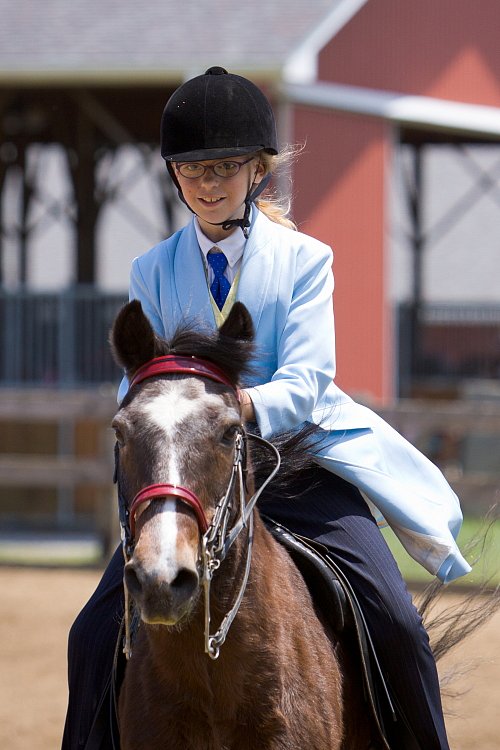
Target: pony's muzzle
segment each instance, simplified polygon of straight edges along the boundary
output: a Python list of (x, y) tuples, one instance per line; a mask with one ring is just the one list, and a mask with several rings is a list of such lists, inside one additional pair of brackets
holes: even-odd
[(141, 563), (133, 559), (126, 564), (124, 574), (125, 585), (139, 608), (142, 620), (146, 623), (172, 625), (178, 623), (189, 611), (199, 589), (199, 577), (197, 572), (188, 568), (180, 567), (167, 576), (165, 570), (146, 570)]

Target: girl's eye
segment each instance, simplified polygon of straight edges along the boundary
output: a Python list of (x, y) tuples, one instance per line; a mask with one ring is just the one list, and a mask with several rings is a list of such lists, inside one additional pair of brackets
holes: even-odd
[(227, 162), (222, 162), (217, 165), (217, 173), (221, 176), (231, 176), (239, 171), (240, 164), (233, 162), (229, 161)]

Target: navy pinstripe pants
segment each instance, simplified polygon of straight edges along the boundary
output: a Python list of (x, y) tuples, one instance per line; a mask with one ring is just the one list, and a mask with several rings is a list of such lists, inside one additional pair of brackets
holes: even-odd
[[(391, 553), (371, 514), (357, 489), (324, 469), (316, 467), (313, 486), (297, 486), (298, 496), (286, 501), (267, 496), (261, 497), (260, 508), (267, 514), (293, 531), (317, 540), (328, 547), (337, 563), (347, 576), (363, 608), (383, 670), (408, 720), (422, 750), (449, 750), (442, 712), (437, 673), (427, 635)], [(69, 700), (62, 750), (81, 750), (85, 746), (94, 714), (112, 665), (114, 647), (123, 610), (122, 576), (123, 572), (123, 557), (119, 548), (109, 564), (95, 592), (75, 621), (69, 634), (68, 657)], [(110, 742), (102, 750), (111, 748)]]

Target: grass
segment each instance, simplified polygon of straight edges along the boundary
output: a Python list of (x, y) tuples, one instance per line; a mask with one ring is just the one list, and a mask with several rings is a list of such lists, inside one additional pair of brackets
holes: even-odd
[[(466, 517), (458, 538), (458, 544), (464, 555), (473, 568), (472, 573), (457, 580), (453, 585), (477, 585), (482, 581), (490, 579), (492, 585), (500, 584), (500, 520), (495, 520), (488, 529), (488, 522), (474, 517)], [(408, 583), (427, 584), (435, 578), (410, 557), (390, 528), (385, 528), (382, 532), (397, 561), (404, 578)], [(473, 543), (473, 549), (469, 552), (466, 547)], [(486, 541), (483, 551), (482, 541), (485, 537)]]
[[(70, 541), (66, 539), (54, 537), (50, 540), (36, 541), (26, 539), (22, 540), (9, 539), (4, 536), (0, 542), (0, 564), (70, 566), (75, 567), (100, 564), (101, 548), (96, 540), (84, 539)], [(489, 529), (485, 548), (480, 560), (474, 564), (482, 545), (477, 544), (474, 552), (464, 554), (473, 567), (473, 571), (468, 575), (457, 580), (454, 585), (475, 585), (491, 577), (491, 584), (500, 584), (500, 520), (496, 520)], [(396, 559), (406, 581), (410, 584), (424, 585), (434, 579), (425, 569), (410, 557), (390, 528), (385, 528), (382, 532)], [(487, 523), (483, 520), (472, 517), (466, 517), (458, 539), (459, 545), (462, 551), (466, 550), (468, 543), (475, 539), (481, 539), (486, 533)]]
[(45, 538), (16, 536), (8, 537), (4, 534), (0, 541), (0, 564), (6, 565), (45, 566), (79, 567), (99, 564), (102, 552), (101, 547), (97, 539), (87, 538), (79, 538), (69, 539), (63, 536), (52, 535)]

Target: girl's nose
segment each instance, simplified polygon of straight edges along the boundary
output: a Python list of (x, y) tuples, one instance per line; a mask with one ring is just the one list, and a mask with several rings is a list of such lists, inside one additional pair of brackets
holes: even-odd
[(203, 175), (199, 178), (201, 183), (204, 185), (211, 185), (218, 184), (221, 178), (216, 175), (213, 170), (207, 169)]

